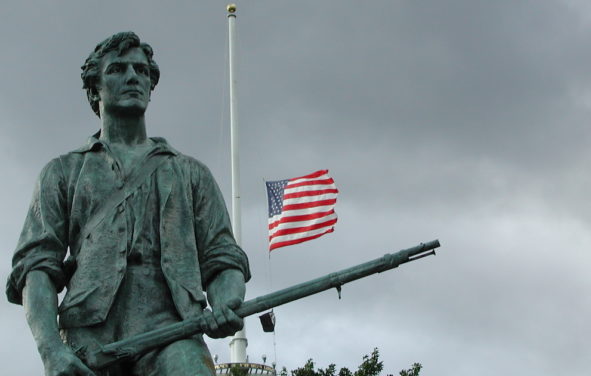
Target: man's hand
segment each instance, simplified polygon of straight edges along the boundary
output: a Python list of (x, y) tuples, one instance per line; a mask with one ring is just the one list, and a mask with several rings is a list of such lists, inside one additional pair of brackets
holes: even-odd
[(211, 281), (207, 287), (207, 294), (212, 310), (205, 310), (203, 314), (208, 326), (205, 332), (210, 338), (223, 338), (234, 334), (243, 327), (243, 319), (236, 315), (233, 310), (237, 308), (242, 304), (245, 294), (245, 287), (244, 276), (239, 270), (233, 269), (228, 269), (221, 272)]
[(28, 273), (25, 286), (23, 290), (23, 302), (27, 319), (43, 361), (46, 376), (95, 376), (72, 351), (69, 347), (61, 341), (57, 324), (57, 294), (52, 281), (46, 273), (37, 269)]
[(43, 358), (44, 367), (46, 376), (95, 376), (95, 373), (90, 370), (72, 351), (71, 349), (64, 345), (57, 349), (55, 349)]

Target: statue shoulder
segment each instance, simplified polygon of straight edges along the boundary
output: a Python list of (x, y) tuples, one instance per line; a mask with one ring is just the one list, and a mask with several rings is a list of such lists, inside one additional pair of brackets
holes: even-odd
[(83, 165), (85, 157), (84, 153), (80, 153), (78, 149), (71, 151), (54, 158), (51, 163), (59, 164), (63, 174), (66, 178), (78, 175)]
[(40, 181), (45, 181), (49, 179), (53, 181), (59, 180), (61, 182), (68, 182), (74, 180), (76, 180), (81, 170), (84, 163), (85, 155), (81, 148), (79, 148), (53, 158), (43, 167), (39, 177)]
[(173, 159), (175, 164), (179, 167), (180, 173), (185, 179), (188, 179), (194, 187), (201, 187), (205, 185), (217, 184), (217, 183), (211, 171), (208, 166), (197, 158), (184, 154), (178, 152)]
[(207, 165), (200, 160), (192, 156), (184, 154), (180, 152), (177, 152), (174, 157), (174, 160), (185, 169), (191, 171), (191, 173), (196, 173), (200, 174), (203, 173), (207, 174), (211, 174), (211, 172)]

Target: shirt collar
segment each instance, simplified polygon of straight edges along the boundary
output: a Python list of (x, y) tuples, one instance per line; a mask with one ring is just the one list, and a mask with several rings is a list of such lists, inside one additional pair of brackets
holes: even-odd
[[(76, 153), (84, 153), (93, 151), (97, 151), (104, 147), (104, 142), (100, 138), (100, 130), (88, 138), (86, 144), (77, 149), (72, 152)], [(165, 139), (161, 137), (149, 137), (154, 143), (153, 151), (168, 153), (175, 155), (180, 154), (173, 147), (169, 145)]]

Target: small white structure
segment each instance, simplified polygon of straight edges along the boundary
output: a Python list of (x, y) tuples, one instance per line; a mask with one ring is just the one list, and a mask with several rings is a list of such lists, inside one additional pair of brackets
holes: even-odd
[(272, 367), (268, 365), (255, 363), (222, 363), (215, 365), (216, 375), (222, 376), (223, 375), (231, 375), (230, 370), (233, 368), (237, 368), (241, 371), (245, 371), (245, 375), (257, 375), (276, 376), (276, 370)]

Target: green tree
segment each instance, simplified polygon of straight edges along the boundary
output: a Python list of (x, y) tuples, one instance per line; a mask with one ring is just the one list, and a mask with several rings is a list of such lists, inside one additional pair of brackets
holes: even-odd
[(418, 363), (414, 363), (410, 369), (400, 371), (400, 376), (419, 376), (419, 373), (422, 367), (422, 365)]
[(230, 369), (230, 372), (229, 372), (231, 376), (248, 376), (248, 368), (236, 366), (232, 366)]
[(363, 361), (354, 374), (354, 376), (378, 376), (383, 369), (383, 362), (379, 360), (379, 351), (375, 347), (371, 355), (367, 355), (363, 356)]
[(314, 363), (312, 359), (309, 359), (305, 364), (304, 366), (291, 371), (291, 375), (294, 376), (319, 376), (318, 372), (314, 370)]
[[(337, 372), (336, 364), (331, 364), (325, 369), (319, 368), (315, 369), (315, 364), (313, 359), (309, 359), (304, 366), (291, 371), (291, 376), (379, 376), (383, 369), (383, 362), (379, 360), (379, 351), (376, 347), (371, 354), (363, 356), (363, 360), (356, 371), (352, 373), (347, 367), (343, 367)], [(400, 372), (400, 376), (419, 376), (420, 369), (422, 368), (421, 364), (415, 363), (410, 370), (404, 370)], [(287, 376), (287, 371), (284, 366), (279, 376)]]

